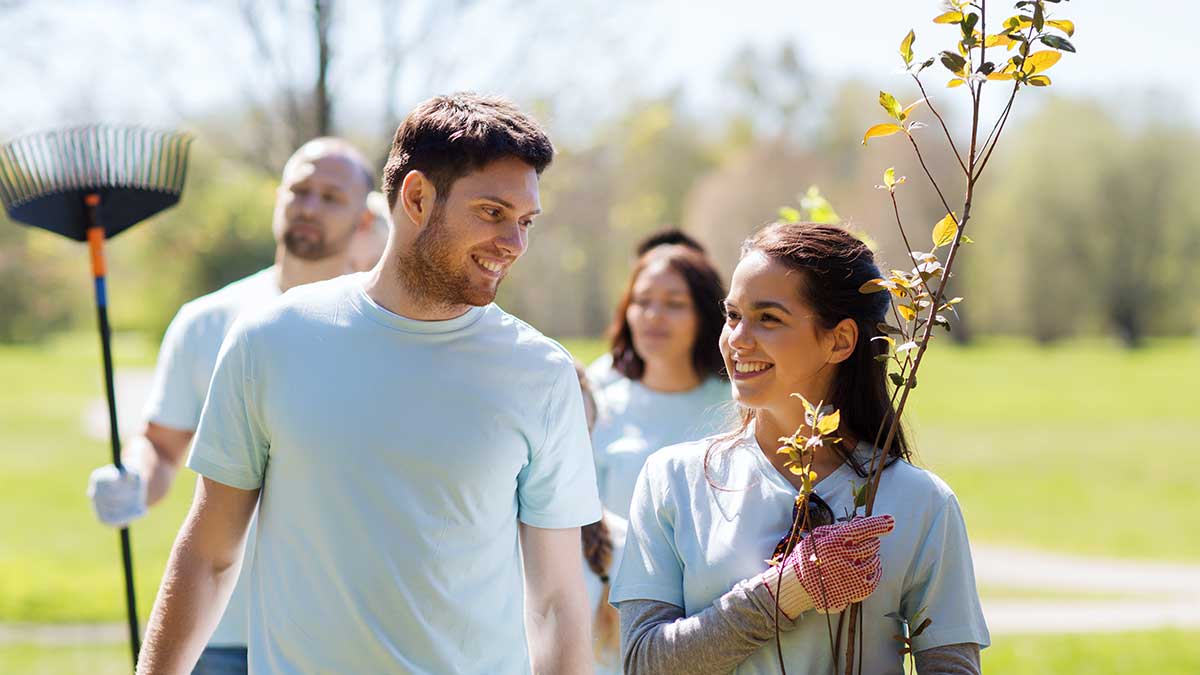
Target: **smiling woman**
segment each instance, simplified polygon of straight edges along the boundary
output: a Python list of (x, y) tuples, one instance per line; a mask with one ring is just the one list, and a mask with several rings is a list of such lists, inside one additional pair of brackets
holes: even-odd
[[(625, 554), (610, 597), (620, 610), (625, 672), (757, 673), (830, 672), (834, 665), (828, 637), (837, 622), (809, 616), (813, 610), (830, 615), (863, 601), (863, 672), (902, 673), (902, 656), (890, 636), (903, 633), (902, 619), (914, 626), (911, 641), (920, 673), (979, 673), (979, 648), (990, 643), (975, 585), (964, 520), (953, 492), (938, 477), (907, 462), (907, 445), (896, 444), (878, 493), (877, 516), (853, 519), (856, 486), (865, 480), (864, 464), (873, 456), (873, 432), (890, 409), (885, 366), (875, 360), (877, 324), (886, 318), (887, 298), (859, 293), (861, 284), (880, 275), (867, 246), (838, 227), (810, 224), (775, 224), (748, 238), (731, 282), (720, 346), (743, 418), (728, 435), (663, 448), (647, 460), (633, 492)], [(781, 439), (806, 429), (806, 408), (794, 394), (833, 405), (842, 413), (841, 440), (816, 447), (811, 467), (818, 474), (810, 499), (824, 505), (828, 517), (774, 567), (763, 564), (795, 522), (801, 476), (787, 470), (777, 449)], [(916, 629), (927, 616), (933, 624)]]

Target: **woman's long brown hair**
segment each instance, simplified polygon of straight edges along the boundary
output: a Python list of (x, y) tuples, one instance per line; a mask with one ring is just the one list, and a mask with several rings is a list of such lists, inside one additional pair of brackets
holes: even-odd
[(608, 529), (603, 520), (581, 527), (583, 550), (590, 571), (599, 577), (602, 584), (600, 597), (593, 620), (594, 648), (598, 660), (607, 663), (614, 657), (619, 658), (619, 616), (616, 609), (609, 604), (610, 579), (613, 551), (613, 543)]

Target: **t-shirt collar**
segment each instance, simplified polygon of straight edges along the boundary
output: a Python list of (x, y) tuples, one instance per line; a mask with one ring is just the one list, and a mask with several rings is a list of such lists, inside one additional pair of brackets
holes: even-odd
[(352, 297), (352, 303), (357, 310), (369, 319), (379, 324), (392, 329), (410, 333), (427, 334), (444, 334), (464, 329), (472, 325), (480, 319), (492, 305), (471, 307), (464, 314), (447, 320), (427, 321), (413, 319), (399, 315), (379, 305), (368, 295), (362, 283), (356, 283)]

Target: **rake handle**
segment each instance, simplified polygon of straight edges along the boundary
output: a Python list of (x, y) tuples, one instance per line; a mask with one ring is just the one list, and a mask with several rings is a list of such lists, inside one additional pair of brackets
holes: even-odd
[[(84, 197), (89, 224), (87, 235), (94, 281), (96, 303), (101, 341), (109, 421), (112, 462), (120, 471), (125, 470), (121, 461), (121, 451), (117, 417), (111, 347), (111, 330), (107, 314), (106, 263), (104, 252), (105, 230), (99, 219), (98, 210), (101, 196), (93, 193)], [(135, 597), (132, 557), (129, 528), (125, 526), (119, 530), (124, 573), (126, 604), (133, 663), (136, 670), (140, 646), (140, 635)]]

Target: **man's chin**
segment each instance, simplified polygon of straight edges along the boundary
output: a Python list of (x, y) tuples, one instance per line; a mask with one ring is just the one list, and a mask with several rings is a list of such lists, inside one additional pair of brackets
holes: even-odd
[(494, 302), (498, 289), (498, 283), (495, 287), (489, 288), (474, 287), (468, 290), (464, 293), (463, 304), (480, 307), (488, 305)]

